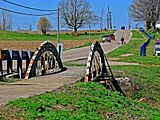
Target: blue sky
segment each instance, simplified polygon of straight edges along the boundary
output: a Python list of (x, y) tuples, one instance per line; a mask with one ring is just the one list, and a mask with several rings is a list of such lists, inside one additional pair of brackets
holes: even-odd
[[(107, 7), (109, 4), (110, 6), (110, 8), (113, 14), (113, 26), (116, 26), (117, 30), (118, 29), (123, 25), (127, 27), (128, 25), (128, 8), (132, 1), (133, 0), (87, 0), (90, 2), (93, 12), (94, 10), (99, 17), (101, 14), (102, 9), (104, 9), (104, 19), (106, 19)], [(61, 1), (59, 0), (8, 0), (10, 1), (27, 6), (30, 6), (35, 8), (52, 9), (56, 9), (58, 4)], [(29, 25), (33, 25), (32, 26), (35, 31), (37, 22), (40, 17), (27, 16), (12, 14), (13, 17), (14, 29), (17, 29), (19, 25), (20, 29), (29, 29)], [(44, 12), (42, 12), (33, 11), (26, 9), (20, 8), (9, 4), (2, 1), (0, 1), (0, 7), (4, 7), (4, 8), (27, 13), (31, 13), (40, 14)], [(53, 15), (48, 17), (50, 21), (51, 21), (53, 25), (53, 29), (56, 29), (56, 22), (57, 20), (56, 15)], [(97, 29), (99, 28), (98, 24), (96, 27), (95, 27), (91, 29)], [(104, 24), (103, 26), (105, 26), (105, 21)]]

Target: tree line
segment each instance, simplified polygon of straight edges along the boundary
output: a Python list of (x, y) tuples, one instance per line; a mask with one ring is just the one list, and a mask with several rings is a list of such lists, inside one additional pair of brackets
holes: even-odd
[[(95, 24), (99, 22), (99, 19), (95, 12), (91, 10), (91, 7), (90, 3), (86, 0), (61, 0), (58, 6), (60, 10), (60, 19), (62, 24), (61, 25), (72, 29), (76, 34), (78, 29), (84, 27)], [(146, 26), (147, 30), (152, 29), (150, 28), (156, 29), (156, 24), (160, 17), (160, 0), (133, 0), (132, 3), (129, 8), (129, 12), (134, 21), (142, 21), (146, 23)], [(5, 11), (2, 11), (1, 16), (1, 22), (0, 29), (3, 30), (12, 30), (12, 17), (10, 13)], [(49, 31), (52, 26), (50, 21), (44, 16), (39, 19), (37, 26), (38, 29), (45, 35), (47, 31)]]

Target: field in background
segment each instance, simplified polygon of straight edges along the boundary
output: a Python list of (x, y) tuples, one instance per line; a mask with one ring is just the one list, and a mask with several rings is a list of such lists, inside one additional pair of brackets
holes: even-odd
[[(50, 33), (51, 34), (45, 36), (41, 34), (35, 33), (25, 32), (27, 33), (18, 32), (4, 31), (0, 31), (0, 49), (13, 49), (18, 50), (16, 49), (29, 50), (34, 51), (41, 43), (47, 40), (51, 41), (55, 46), (57, 42), (57, 34), (56, 32)], [(71, 32), (71, 31), (64, 32), (64, 30), (61, 34), (61, 42), (64, 43), (64, 49), (68, 49), (80, 47), (88, 46), (92, 44), (92, 43), (96, 41), (100, 41), (102, 40), (102, 36), (108, 34), (114, 33), (114, 31), (102, 31), (101, 33), (97, 31), (92, 30), (89, 38), (89, 31), (79, 31), (78, 36), (73, 36)]]
[[(0, 40), (2, 41), (6, 40), (13, 41), (33, 41), (37, 40), (35, 41), (53, 40), (57, 40), (57, 33), (55, 32), (49, 33), (49, 34), (45, 36), (41, 34), (32, 32), (33, 33), (29, 32), (20, 32), (4, 31), (0, 31)], [(97, 30), (98, 31), (94, 31), (92, 30), (89, 37), (89, 31), (85, 30), (87, 31), (79, 31), (77, 35), (78, 36), (72, 35), (74, 34), (70, 31), (66, 31), (65, 33), (65, 31), (61, 33), (61, 38), (62, 42), (64, 40), (89, 40), (89, 39), (93, 40), (97, 40), (101, 39), (102, 35), (113, 33), (115, 31), (103, 31), (101, 32)]]

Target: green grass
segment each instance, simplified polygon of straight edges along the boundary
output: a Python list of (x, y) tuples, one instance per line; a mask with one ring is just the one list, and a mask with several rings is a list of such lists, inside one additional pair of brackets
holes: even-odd
[(78, 48), (82, 48), (87, 46), (91, 46), (92, 44), (92, 42), (85, 42), (83, 45), (79, 46), (73, 47), (66, 49), (63, 50), (65, 51), (66, 50)]
[(0, 77), (0, 85), (11, 83), (13, 83), (19, 81), (18, 79), (12, 78), (9, 79)]
[(32, 120), (36, 119), (57, 120), (87, 120), (118, 119), (139, 119), (152, 120), (156, 120), (160, 119), (160, 111), (155, 108), (148, 105), (144, 103), (140, 103), (132, 100), (123, 96), (116, 92), (112, 92), (108, 90), (105, 89), (102, 85), (95, 83), (79, 83), (81, 82), (77, 83), (72, 86), (65, 87), (65, 88), (58, 92), (46, 93), (42, 95), (39, 95), (28, 98), (27, 99), (21, 98), (10, 102), (1, 109), (0, 110), (1, 114), (1, 118), (5, 119), (6, 118), (11, 119), (9, 118), (16, 119), (25, 119)]
[[(57, 36), (56, 34), (52, 35), (54, 34), (47, 36), (45, 36), (40, 34), (36, 34), (22, 33), (18, 32), (6, 31), (0, 31), (0, 40), (7, 40), (22, 41), (31, 41), (35, 40), (33, 41), (38, 40), (57, 40)], [(73, 36), (69, 34), (62, 33), (61, 35), (61, 39), (64, 40), (84, 40), (89, 39), (89, 35), (87, 34), (82, 34), (79, 36)], [(91, 33), (91, 39), (95, 40), (99, 40), (100, 38), (100, 33), (96, 32), (95, 33)], [(110, 34), (114, 32), (112, 31), (104, 31), (106, 32), (102, 32), (102, 35), (106, 34)]]
[[(114, 51), (113, 51), (106, 56), (108, 56), (112, 58), (121, 58), (114, 61), (127, 62), (134, 63), (138, 63), (141, 65), (137, 66), (115, 66), (113, 67), (115, 75), (121, 77), (128, 77), (132, 80), (133, 84), (132, 88), (133, 87), (137, 86), (138, 87), (138, 91), (134, 89), (132, 97), (134, 99), (138, 99), (145, 98), (147, 99), (147, 103), (151, 104), (157, 107), (158, 108), (160, 108), (160, 65), (160, 57), (154, 56), (153, 57), (154, 49), (154, 41), (152, 40), (147, 48), (147, 56), (140, 56), (140, 47), (146, 40), (147, 39), (143, 34), (136, 31), (133, 31), (133, 36), (131, 41), (127, 44), (121, 47)], [(124, 54), (133, 54), (130, 56), (121, 56)], [(158, 38), (158, 35), (155, 37)]]
[(66, 66), (70, 67), (68, 66), (73, 67), (85, 67), (87, 65), (85, 64), (77, 64), (69, 62), (64, 62), (63, 65)]
[(132, 81), (133, 86), (137, 86), (139, 89), (132, 91), (129, 92), (133, 92), (132, 97), (134, 99), (148, 98), (146, 99), (148, 100), (147, 102), (151, 104), (154, 103), (155, 103), (155, 106), (160, 108), (160, 75), (160, 67), (142, 66), (115, 66), (111, 67), (113, 68), (115, 76), (120, 77), (129, 77)]
[(143, 34), (138, 34), (140, 33), (136, 30), (133, 30), (132, 33), (132, 38), (143, 38)]
[[(155, 41), (151, 40), (149, 46), (146, 48), (147, 52), (147, 56), (140, 56), (140, 47), (146, 40), (146, 38), (144, 38), (142, 33), (139, 33), (134, 31), (133, 33), (132, 40), (127, 44), (114, 51), (113, 51), (107, 55), (108, 57), (117, 58), (121, 58), (121, 59), (117, 61), (126, 62), (138, 63), (142, 64), (159, 65), (160, 61), (160, 57), (153, 56), (154, 52), (154, 42)], [(126, 56), (128, 57), (120, 56), (124, 54), (134, 54), (131, 56)], [(158, 36), (157, 37), (158, 39)]]
[(23, 33), (8, 31), (0, 31), (0, 40), (13, 40), (17, 41), (24, 40), (22, 41), (36, 40), (51, 40), (56, 38), (56, 35), (48, 36), (46, 36), (38, 34), (31, 34)]

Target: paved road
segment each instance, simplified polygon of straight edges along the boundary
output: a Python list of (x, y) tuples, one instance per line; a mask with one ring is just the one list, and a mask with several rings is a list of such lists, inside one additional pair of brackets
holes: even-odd
[[(83, 59), (88, 57), (88, 54), (90, 46), (87, 46), (87, 47), (75, 49), (73, 51), (72, 49), (70, 50), (64, 51), (63, 54), (63, 60), (64, 62), (68, 61), (72, 61), (78, 59), (76, 60), (81, 59)], [(105, 53), (108, 53), (118, 48), (119, 46), (117, 42), (112, 42), (114, 43), (101, 43), (101, 45)]]
[(0, 104), (6, 103), (9, 100), (21, 97), (25, 98), (36, 94), (41, 94), (47, 91), (51, 91), (56, 89), (64, 85), (65, 84), (69, 84), (74, 82), (78, 80), (83, 77), (84, 71), (83, 73), (84, 68), (80, 67), (68, 67), (68, 70), (64, 71), (64, 72), (52, 75), (49, 75), (41, 77), (32, 78), (28, 80), (23, 80), (18, 82), (5, 85), (0, 85)]
[[(0, 104), (4, 104), (9, 100), (21, 97), (28, 97), (37, 94), (41, 94), (47, 91), (51, 91), (64, 85), (67, 84), (74, 82), (81, 79), (85, 72), (85, 68), (83, 67), (68, 67), (68, 70), (64, 71), (64, 72), (52, 75), (45, 76), (36, 78), (32, 78), (29, 80), (24, 80), (9, 84), (5, 85), (0, 85)], [(80, 59), (87, 58), (89, 50), (89, 47), (84, 47), (86, 48), (80, 48), (69, 50), (63, 52), (63, 61), (67, 61)], [(118, 48), (118, 43), (116, 42), (112, 43), (103, 43), (102, 46), (105, 52), (107, 53), (117, 48)]]

